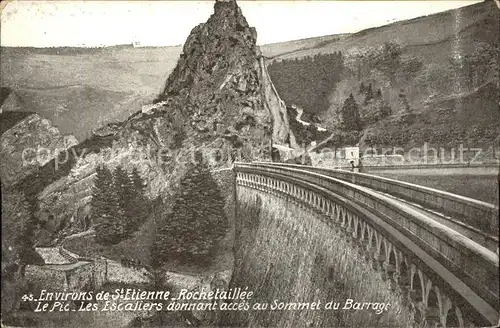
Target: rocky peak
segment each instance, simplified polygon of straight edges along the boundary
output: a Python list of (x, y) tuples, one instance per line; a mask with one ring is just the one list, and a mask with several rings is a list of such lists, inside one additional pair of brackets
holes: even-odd
[(246, 145), (254, 149), (265, 144), (268, 149), (261, 149), (253, 154), (260, 153), (264, 157), (269, 157), (270, 143), (275, 143), (294, 146), (294, 137), (290, 138), (290, 133), (286, 111), (269, 78), (256, 41), (257, 34), (255, 28), (249, 26), (235, 0), (215, 2), (214, 12), (206, 22), (195, 27), (191, 32), (185, 43), (177, 65), (167, 80), (163, 91), (157, 101), (162, 103), (160, 110), (177, 113), (173, 118), (179, 122), (173, 126), (184, 130), (181, 135), (194, 135), (206, 141), (214, 138), (232, 136), (233, 146)]
[[(245, 63), (250, 65), (260, 54), (256, 42), (256, 33), (254, 28), (250, 28), (235, 1), (217, 1), (214, 6), (214, 12), (206, 23), (200, 24), (192, 30), (185, 43), (177, 65), (167, 81), (163, 93), (160, 98), (164, 99), (181, 93), (183, 89), (193, 87), (205, 80), (213, 82), (222, 76), (242, 68)], [(220, 83), (212, 87), (221, 87)]]

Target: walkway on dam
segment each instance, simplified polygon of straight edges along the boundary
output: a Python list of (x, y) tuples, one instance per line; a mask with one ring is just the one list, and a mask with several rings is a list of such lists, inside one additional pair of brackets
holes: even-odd
[(359, 188), (371, 193), (375, 193), (389, 198), (399, 203), (399, 205), (409, 211), (413, 210), (427, 217), (448, 228), (449, 231), (455, 234), (461, 234), (488, 250), (493, 252), (497, 252), (498, 242), (498, 238), (494, 236), (485, 234), (485, 233), (467, 225), (441, 213), (425, 208), (418, 204), (394, 196), (390, 194), (381, 192), (367, 187), (360, 186), (358, 185)]

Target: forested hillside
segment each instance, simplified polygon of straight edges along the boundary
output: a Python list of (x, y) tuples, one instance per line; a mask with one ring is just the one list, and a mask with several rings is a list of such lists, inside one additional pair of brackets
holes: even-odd
[(498, 106), (498, 73), (500, 12), (493, 1), (487, 1), (478, 4), (424, 17), (367, 30), (305, 49), (296, 50), (273, 58), (269, 64), (269, 71), (278, 91), (288, 105), (296, 105), (304, 110), (304, 119), (318, 123), (338, 135), (332, 139), (339, 145), (361, 141), (362, 145), (409, 147), (427, 142), (442, 146), (460, 143), (473, 143), (477, 146), (498, 144), (500, 132), (500, 114)]
[[(330, 98), (331, 90), (335, 88), (338, 82), (342, 79), (344, 66), (343, 61), (343, 56), (339, 51), (331, 54), (317, 54), (313, 56), (308, 56), (298, 59), (285, 59), (281, 61), (274, 61), (267, 67), (275, 86), (280, 95), (284, 98), (286, 102), (304, 108), (308, 114), (321, 113), (327, 110), (330, 105)], [(304, 118), (314, 119), (313, 115)]]

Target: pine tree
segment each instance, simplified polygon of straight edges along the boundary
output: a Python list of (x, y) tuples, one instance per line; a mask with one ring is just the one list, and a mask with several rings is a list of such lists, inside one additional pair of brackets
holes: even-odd
[(359, 90), (359, 94), (365, 94), (366, 90), (366, 88), (363, 82), (361, 82)]
[(351, 131), (358, 131), (362, 129), (360, 117), (359, 107), (356, 101), (351, 93), (345, 101), (341, 110), (341, 129), (348, 132)]
[(366, 90), (364, 102), (365, 106), (370, 100), (374, 99), (373, 88), (371, 82)]
[(119, 164), (115, 169), (113, 173), (113, 184), (116, 191), (118, 197), (118, 201), (119, 211), (121, 218), (125, 227), (125, 234), (129, 234), (135, 226), (135, 219), (136, 221), (135, 213), (136, 209), (133, 207), (135, 198), (136, 197), (132, 180), (129, 176), (125, 169)]
[(92, 200), (91, 198), (92, 215), (91, 215), (93, 223), (98, 223), (103, 216), (109, 215), (112, 209), (109, 203), (110, 201), (110, 191), (113, 187), (112, 185), (113, 181), (111, 173), (107, 167), (103, 165), (96, 168), (96, 176), (94, 179), (94, 185), (92, 189)]
[(381, 105), (379, 108), (379, 115), (380, 119), (390, 116), (392, 113), (392, 109), (389, 104), (388, 105), (385, 101), (381, 101)]
[(101, 244), (114, 244), (119, 242), (125, 234), (125, 225), (123, 219), (123, 211), (120, 207), (120, 201), (113, 182), (113, 173), (104, 165), (96, 168), (96, 176), (94, 180), (94, 185), (92, 189), (92, 198), (91, 202), (92, 210), (92, 221), (95, 227), (96, 233), (96, 241)]
[(377, 90), (376, 97), (377, 99), (381, 99), (382, 97), (382, 92), (380, 88)]
[[(153, 252), (157, 260), (162, 261), (172, 257), (184, 260), (193, 260), (204, 261), (209, 260), (209, 256), (226, 233), (228, 228), (228, 222), (224, 210), (224, 200), (219, 189), (208, 168), (202, 160), (197, 160), (195, 165), (191, 165), (185, 175), (181, 180), (179, 190), (176, 195), (172, 211), (169, 216), (158, 229)], [(201, 159), (201, 154), (197, 154), (197, 159)]]
[(148, 214), (147, 212), (148, 204), (147, 198), (145, 197), (146, 185), (144, 181), (141, 177), (138, 169), (134, 167), (129, 177), (131, 182), (132, 190), (132, 199), (129, 203), (127, 210), (129, 214), (128, 232), (131, 232), (137, 229), (145, 220)]
[(399, 112), (402, 113), (406, 114), (411, 113), (411, 108), (408, 100), (406, 94), (405, 94), (403, 89), (401, 89), (399, 94), (398, 96), (401, 103), (400, 109)]
[(126, 209), (128, 203), (132, 200), (134, 196), (133, 191), (133, 187), (132, 182), (127, 173), (120, 164), (115, 169), (113, 173), (113, 181), (114, 187), (119, 197), (119, 204), (121, 208)]

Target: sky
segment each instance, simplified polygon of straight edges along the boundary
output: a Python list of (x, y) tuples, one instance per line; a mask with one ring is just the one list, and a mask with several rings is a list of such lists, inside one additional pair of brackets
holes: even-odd
[[(193, 27), (202, 22), (206, 21), (213, 12), (214, 1), (29, 1), (22, 0), (9, 3), (3, 8), (1, 15), (1, 36), (0, 41), (2, 46), (29, 46), (40, 47), (63, 46), (103, 46), (138, 42), (144, 46), (166, 46), (183, 44)], [(381, 26), (395, 21), (408, 19), (469, 5), (479, 1), (354, 1), (258, 1), (249, 0), (238, 2), (249, 24), (257, 29), (259, 45), (325, 35), (356, 32), (371, 27)]]

